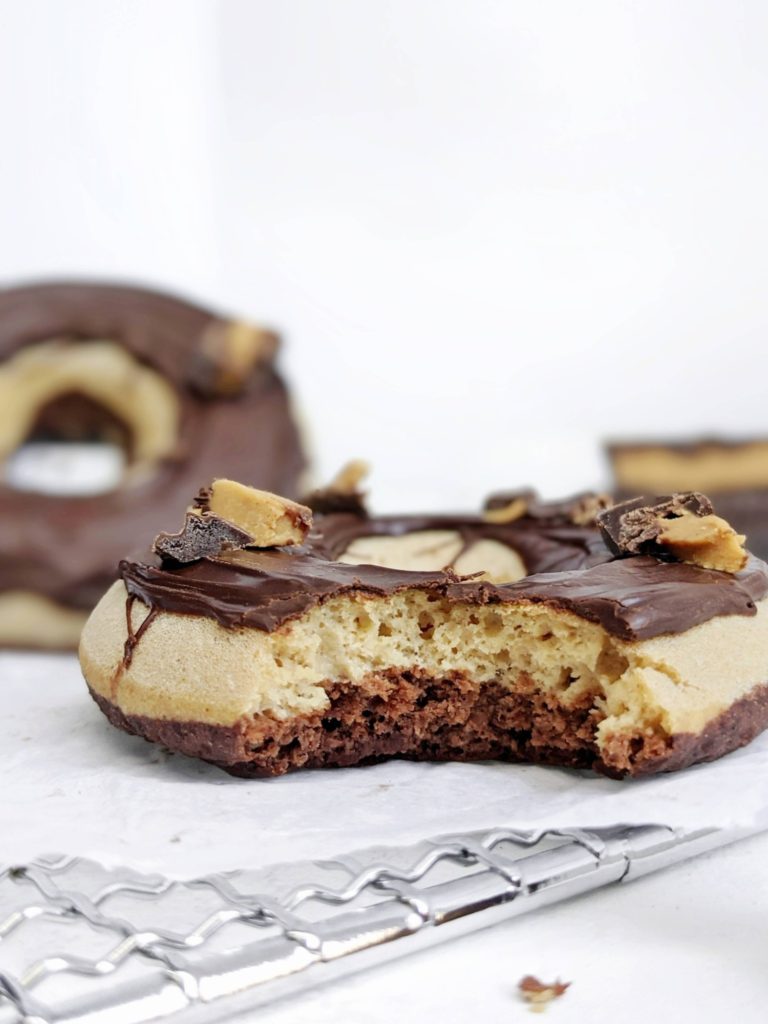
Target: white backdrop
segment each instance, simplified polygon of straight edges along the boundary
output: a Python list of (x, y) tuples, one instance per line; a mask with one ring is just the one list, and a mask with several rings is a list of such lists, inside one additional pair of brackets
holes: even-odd
[(606, 434), (768, 430), (765, 405), (768, 136), (768, 7), (759, 0), (604, 0), (375, 0), (68, 0), (0, 0), (0, 277), (7, 280), (53, 273), (127, 277), (166, 286), (283, 327), (288, 340), (285, 359), (311, 426), (321, 475), (352, 454), (372, 458), (378, 507), (476, 501), (487, 488), (533, 481), (552, 494), (599, 480), (598, 438)]

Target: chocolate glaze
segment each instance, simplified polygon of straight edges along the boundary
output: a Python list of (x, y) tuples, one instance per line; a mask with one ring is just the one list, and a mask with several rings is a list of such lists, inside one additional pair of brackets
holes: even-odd
[[(251, 627), (271, 632), (331, 597), (352, 593), (387, 595), (415, 587), (451, 601), (479, 604), (541, 603), (573, 612), (627, 641), (684, 631), (718, 615), (755, 615), (756, 603), (768, 593), (768, 566), (752, 558), (744, 571), (733, 575), (647, 557), (614, 560), (595, 528), (543, 525), (535, 520), (519, 520), (508, 525), (490, 524), (478, 517), (456, 516), (383, 517), (364, 520), (352, 514), (321, 517), (303, 548), (235, 552), (174, 569), (146, 562), (123, 561), (119, 569), (130, 597), (139, 599), (152, 609), (211, 617), (226, 628)], [(463, 581), (451, 571), (417, 572), (364, 565), (349, 565), (334, 561), (354, 539), (365, 536), (393, 536), (430, 529), (457, 530), (466, 546), (476, 540), (492, 538), (518, 551), (531, 575), (516, 583), (497, 585), (470, 579)]]
[(596, 564), (610, 557), (597, 530), (557, 522), (545, 523), (534, 517), (526, 516), (507, 524), (494, 524), (477, 515), (437, 514), (386, 516), (363, 518), (356, 514), (335, 514), (319, 517), (316, 531), (310, 538), (312, 549), (330, 559), (338, 558), (356, 540), (363, 537), (400, 536), (418, 531), (444, 530), (458, 532), (463, 542), (462, 550), (456, 558), (473, 543), (480, 540), (494, 540), (514, 548), (523, 560), (528, 573), (556, 571), (562, 569)]
[(283, 382), (270, 364), (257, 368), (242, 394), (230, 399), (206, 397), (199, 388), (199, 347), (206, 331), (223, 321), (216, 314), (185, 301), (143, 289), (100, 284), (43, 284), (0, 291), (0, 361), (26, 345), (52, 339), (113, 340), (165, 376), (176, 389), (183, 409), (178, 451), (159, 466), (152, 477), (108, 493), (84, 497), (54, 496), (21, 492), (0, 484), (0, 591), (17, 590), (36, 591), (70, 607), (90, 609), (115, 577), (118, 560), (134, 551), (134, 537), (152, 537), (170, 524), (181, 522), (190, 498), (205, 480), (224, 475), (289, 496), (297, 494), (299, 476), (305, 462)]

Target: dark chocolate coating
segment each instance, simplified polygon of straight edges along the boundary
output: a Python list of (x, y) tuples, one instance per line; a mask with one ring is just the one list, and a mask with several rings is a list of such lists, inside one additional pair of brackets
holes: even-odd
[[(594, 527), (545, 526), (530, 519), (503, 525), (490, 524), (478, 517), (456, 516), (383, 517), (364, 520), (354, 515), (320, 516), (316, 530), (302, 548), (236, 552), (174, 569), (148, 563), (124, 561), (119, 568), (129, 594), (153, 609), (211, 617), (227, 628), (248, 627), (272, 631), (333, 596), (353, 593), (387, 595), (414, 587), (458, 603), (495, 604), (523, 601), (565, 609), (596, 623), (623, 640), (634, 640), (683, 631), (719, 615), (755, 615), (757, 602), (768, 593), (768, 566), (752, 558), (743, 572), (733, 575), (647, 557), (615, 560)], [(462, 535), (465, 546), (484, 538), (500, 541), (519, 552), (531, 576), (516, 583), (497, 585), (482, 581), (462, 581), (452, 572), (417, 572), (364, 565), (347, 565), (334, 560), (356, 537), (394, 535), (429, 529), (454, 529)]]
[(285, 385), (270, 364), (258, 366), (241, 395), (231, 398), (208, 397), (200, 387), (201, 341), (206, 332), (223, 318), (192, 303), (143, 289), (100, 284), (59, 284), (36, 285), (0, 291), (0, 360), (8, 358), (24, 346), (48, 340), (112, 340), (165, 377), (178, 393), (182, 410), (178, 450), (145, 481), (107, 493), (83, 497), (53, 496), (21, 492), (0, 484), (0, 592), (18, 589), (38, 592), (68, 606), (85, 609), (92, 607), (116, 575), (117, 562), (135, 550), (135, 538), (148, 539), (170, 525), (182, 523), (185, 509), (203, 481), (225, 476), (293, 497), (305, 462), (298, 433), (290, 412)]

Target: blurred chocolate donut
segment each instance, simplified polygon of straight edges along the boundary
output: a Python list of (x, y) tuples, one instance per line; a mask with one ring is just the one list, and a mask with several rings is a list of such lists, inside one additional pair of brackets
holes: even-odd
[[(199, 306), (158, 292), (109, 284), (55, 283), (0, 290), (0, 645), (49, 649), (74, 647), (88, 612), (113, 578), (118, 560), (132, 551), (135, 537), (147, 537), (180, 517), (200, 479), (228, 475), (283, 494), (297, 494), (305, 461), (285, 385), (272, 364), (279, 340), (272, 331), (222, 317)], [(25, 442), (42, 439), (112, 442), (125, 452), (125, 469), (117, 488), (85, 497), (17, 490), (8, 479), (8, 460)]]

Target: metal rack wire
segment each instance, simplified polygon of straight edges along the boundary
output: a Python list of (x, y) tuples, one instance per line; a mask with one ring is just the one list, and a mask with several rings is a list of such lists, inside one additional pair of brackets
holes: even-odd
[(182, 881), (67, 856), (46, 856), (0, 871), (0, 1024), (73, 1024), (87, 1017), (89, 1024), (142, 1024), (150, 1021), (209, 1022), (285, 994), (537, 908), (615, 882), (623, 882), (741, 837), (738, 832), (715, 829), (689, 831), (646, 825), (534, 833), (500, 829), (425, 840), (413, 846), (372, 848), (325, 861), (289, 863), (258, 870), (243, 870)]

